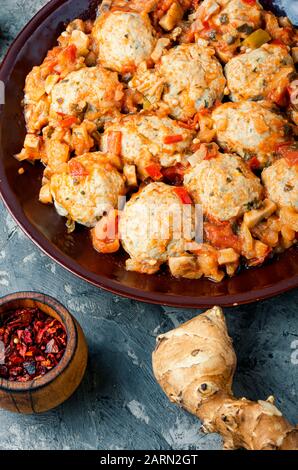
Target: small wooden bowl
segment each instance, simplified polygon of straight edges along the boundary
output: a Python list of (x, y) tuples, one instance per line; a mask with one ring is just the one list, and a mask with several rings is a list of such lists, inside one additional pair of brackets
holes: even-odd
[(19, 292), (4, 297), (0, 299), (0, 315), (10, 310), (21, 308), (38, 308), (46, 314), (55, 318), (63, 324), (67, 333), (67, 344), (65, 352), (59, 364), (42, 377), (24, 383), (12, 382), (0, 378), (0, 408), (19, 413), (30, 414), (45, 412), (58, 406), (70, 397), (82, 381), (87, 365), (88, 352), (86, 340), (83, 332), (80, 326), (68, 311), (59, 303), (55, 299), (43, 294), (31, 292)]

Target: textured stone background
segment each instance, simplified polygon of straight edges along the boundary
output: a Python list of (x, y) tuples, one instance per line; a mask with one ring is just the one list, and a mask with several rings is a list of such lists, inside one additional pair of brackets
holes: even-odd
[[(219, 449), (221, 445), (218, 435), (205, 435), (199, 432), (199, 423), (196, 419), (169, 403), (153, 379), (151, 369), (151, 354), (157, 333), (169, 330), (199, 312), (148, 305), (124, 299), (96, 289), (77, 279), (46, 257), (23, 235), (0, 202), (0, 296), (19, 290), (34, 289), (54, 296), (61, 300), (79, 320), (86, 334), (90, 350), (90, 359), (87, 373), (83, 383), (75, 395), (66, 403), (55, 410), (40, 416), (20, 416), (0, 411), (0, 449)], [(298, 386), (298, 366), (291, 363), (291, 343), (298, 339), (297, 290), (280, 297), (253, 305), (226, 310), (230, 330), (239, 358), (235, 387), (235, 392), (253, 399), (265, 398), (272, 394), (276, 395), (278, 404), (291, 421), (298, 422), (297, 398)], [(19, 30), (39, 8), (47, 2), (43, 0), (0, 0), (0, 27), (2, 32), (0, 47), (2, 54)]]

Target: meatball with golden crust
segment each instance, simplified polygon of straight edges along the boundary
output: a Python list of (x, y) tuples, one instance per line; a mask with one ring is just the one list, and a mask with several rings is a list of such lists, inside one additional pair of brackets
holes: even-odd
[(65, 79), (57, 83), (53, 88), (51, 94), (51, 104), (50, 111), (53, 118), (57, 113), (69, 116), (83, 116), (84, 118), (92, 121), (104, 119), (112, 116), (119, 112), (121, 107), (121, 101), (123, 97), (123, 86), (118, 80), (117, 74), (104, 69), (103, 67), (98, 66), (96, 67), (86, 67), (68, 74)]
[(291, 207), (298, 211), (298, 164), (290, 164), (286, 158), (282, 158), (269, 167), (263, 170), (262, 175), (262, 179), (269, 198), (281, 207)]
[(117, 169), (110, 165), (106, 156), (99, 152), (90, 153), (71, 159), (66, 166), (64, 171), (54, 174), (51, 178), (50, 185), (50, 189), (56, 209), (59, 214), (88, 227), (93, 227), (102, 216), (112, 208), (116, 208), (118, 204), (118, 197), (125, 194), (125, 190), (124, 179)]
[(209, 0), (204, 0), (199, 6), (195, 14), (195, 20), (191, 29), (200, 37), (209, 40), (210, 44), (215, 48), (217, 54), (222, 61), (227, 62), (236, 55), (241, 42), (255, 30), (261, 27), (262, 23), (262, 8), (258, 2), (253, 3), (249, 5), (243, 0)]
[(218, 156), (209, 160), (203, 160), (192, 168), (185, 174), (184, 181), (184, 185), (192, 197), (195, 203), (202, 205), (204, 213), (216, 219), (223, 221), (227, 221), (241, 216), (247, 211), (258, 205), (261, 199), (263, 190), (260, 180), (252, 172), (244, 161), (238, 156), (231, 154), (218, 154)]
[(186, 156), (190, 154), (190, 147), (194, 136), (194, 132), (188, 129), (182, 128), (176, 121), (166, 117), (160, 117), (152, 113), (142, 113), (138, 114), (125, 116), (111, 123), (107, 124), (102, 138), (101, 151), (112, 153), (109, 147), (110, 136), (115, 132), (121, 135), (121, 157), (125, 165), (136, 165), (140, 176), (143, 178), (149, 177), (145, 168), (151, 164), (157, 163), (164, 167), (168, 167), (184, 161)]
[(175, 232), (181, 225), (175, 225), (174, 220), (180, 220), (183, 215), (183, 209), (185, 206), (175, 191), (175, 187), (169, 186), (163, 183), (151, 183), (132, 196), (130, 200), (126, 205), (120, 219), (120, 233), (123, 247), (130, 256), (130, 258), (127, 262), (127, 269), (144, 273), (153, 273), (159, 270), (161, 264), (167, 262), (169, 257), (174, 257), (183, 255), (186, 251), (194, 235), (192, 224), (193, 220), (192, 216), (193, 206), (187, 205), (189, 209), (189, 228), (187, 231), (185, 225), (183, 233), (180, 231)]
[(92, 35), (98, 48), (98, 58), (100, 63), (107, 68), (122, 73), (131, 72), (143, 61), (148, 60), (155, 46), (156, 41), (154, 30), (146, 13), (140, 14), (136, 12), (128, 11), (110, 11), (99, 16), (95, 22)]
[(225, 103), (215, 109), (212, 114), (217, 140), (221, 148), (229, 152), (235, 152), (248, 162), (253, 158), (260, 167), (264, 167), (274, 160), (276, 153), (276, 145), (287, 142), (291, 139), (291, 127), (285, 118), (258, 103), (246, 101), (235, 103)]
[(231, 94), (231, 99), (235, 102), (243, 100), (266, 100), (283, 105), (282, 101), (285, 91), (289, 85), (291, 75), (295, 70), (294, 64), (287, 47), (281, 45), (271, 44), (264, 44), (262, 47), (240, 55), (230, 60), (225, 69), (227, 80), (227, 84)]
[(177, 119), (184, 120), (191, 118), (199, 111), (205, 108), (211, 108), (217, 100), (221, 101), (223, 96), (225, 85), (226, 84), (221, 65), (214, 56), (214, 51), (210, 48), (202, 47), (195, 44), (184, 44), (171, 49), (162, 56), (160, 64), (157, 68), (158, 72), (163, 78), (165, 83), (165, 87), (162, 100), (169, 108), (171, 115)]

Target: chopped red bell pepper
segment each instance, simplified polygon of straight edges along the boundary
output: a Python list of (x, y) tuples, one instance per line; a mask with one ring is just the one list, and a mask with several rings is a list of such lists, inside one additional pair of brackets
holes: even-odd
[(244, 4), (245, 3), (249, 5), (255, 5), (256, 4), (256, 0), (242, 0)]
[(192, 204), (193, 202), (189, 194), (185, 188), (181, 187), (175, 187), (174, 190), (175, 193), (180, 199), (183, 204)]
[(72, 177), (79, 177), (88, 176), (89, 174), (88, 170), (85, 168), (83, 164), (74, 159), (73, 159), (69, 161), (69, 170)]
[(164, 143), (167, 144), (172, 144), (177, 143), (183, 141), (183, 137), (180, 133), (180, 135), (173, 135), (165, 136), (164, 139)]
[(59, 122), (59, 126), (63, 128), (67, 128), (72, 126), (72, 125), (77, 123), (77, 117), (73, 116), (68, 116), (66, 117), (60, 121)]
[(110, 131), (108, 134), (107, 140), (107, 144), (108, 152), (109, 153), (113, 155), (119, 156), (121, 155), (122, 145), (122, 132), (120, 131)]
[(163, 178), (163, 174), (161, 172), (161, 166), (158, 164), (152, 164), (148, 166), (145, 169), (148, 175), (149, 176), (155, 181), (157, 181)]

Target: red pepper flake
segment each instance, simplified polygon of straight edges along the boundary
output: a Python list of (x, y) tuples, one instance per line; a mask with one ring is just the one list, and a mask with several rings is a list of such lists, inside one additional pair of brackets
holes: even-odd
[(183, 137), (180, 133), (179, 135), (173, 135), (165, 136), (164, 139), (164, 144), (172, 144), (177, 143), (183, 141)]
[(175, 193), (180, 199), (183, 204), (192, 204), (193, 202), (189, 194), (185, 188), (181, 187), (175, 187), (174, 190)]
[(30, 309), (21, 309), (9, 312), (0, 317), (0, 339), (4, 344), (4, 364), (0, 364), (0, 378), (17, 382), (25, 382), (35, 379), (44, 375), (56, 366), (60, 361), (65, 351), (67, 340), (66, 332), (64, 327), (58, 320), (53, 318), (36, 308)]

